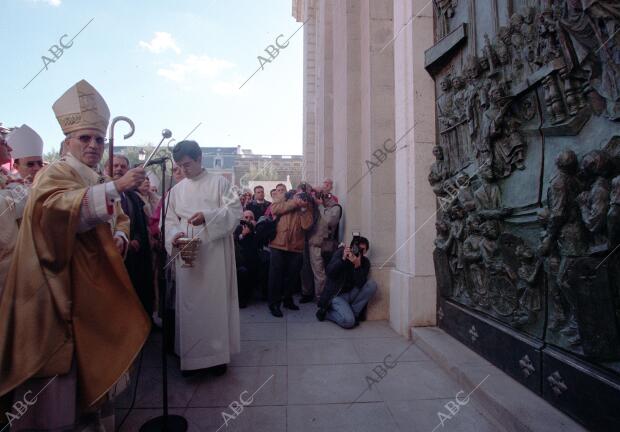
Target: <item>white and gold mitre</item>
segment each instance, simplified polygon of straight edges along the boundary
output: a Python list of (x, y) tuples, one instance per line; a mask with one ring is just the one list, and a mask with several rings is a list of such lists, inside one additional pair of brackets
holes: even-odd
[(53, 109), (57, 119), (62, 129), (65, 134), (84, 129), (95, 129), (105, 135), (109, 123), (110, 113), (108, 106), (103, 98), (91, 84), (84, 80), (81, 80), (65, 92), (53, 105)]

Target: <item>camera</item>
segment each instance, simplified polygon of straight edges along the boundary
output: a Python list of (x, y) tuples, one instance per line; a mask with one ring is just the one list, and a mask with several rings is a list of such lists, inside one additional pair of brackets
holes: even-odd
[(317, 190), (316, 197), (317, 199), (325, 201), (331, 199), (332, 195), (331, 193), (327, 193), (321, 190), (319, 190), (318, 192)]
[(351, 252), (352, 253), (357, 257), (359, 257), (361, 253), (359, 246), (361, 236), (359, 232), (354, 232), (352, 233), (353, 237), (350, 248)]
[(313, 200), (312, 196), (307, 192), (299, 192), (301, 193), (297, 193), (296, 196), (297, 197), (303, 201), (306, 202), (312, 202)]
[(250, 222), (247, 221), (243, 219), (240, 220), (240, 225), (242, 226), (246, 226), (251, 230), (249, 231), (253, 231), (254, 227), (254, 225)]

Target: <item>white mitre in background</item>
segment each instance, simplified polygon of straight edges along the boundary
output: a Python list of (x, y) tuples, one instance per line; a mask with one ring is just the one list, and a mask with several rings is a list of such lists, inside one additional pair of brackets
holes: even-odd
[(37, 156), (42, 157), (43, 147), (43, 141), (39, 135), (31, 128), (25, 124), (20, 127), (13, 129), (9, 134), (6, 139), (9, 145), (12, 149), (11, 155), (13, 159), (18, 159), (28, 157), (35, 157)]

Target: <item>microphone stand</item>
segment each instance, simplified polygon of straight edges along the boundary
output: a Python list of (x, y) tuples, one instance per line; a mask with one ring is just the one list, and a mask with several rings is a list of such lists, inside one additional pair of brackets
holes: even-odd
[[(140, 432), (186, 432), (188, 428), (188, 422), (182, 415), (168, 415), (168, 399), (167, 348), (167, 326), (168, 314), (166, 304), (167, 285), (163, 290), (160, 290), (161, 294), (160, 300), (163, 306), (162, 323), (162, 348), (161, 352), (162, 364), (163, 409), (163, 415), (152, 419), (143, 424), (140, 429)], [(162, 200), (161, 214), (160, 219), (161, 223), (160, 242), (161, 250), (165, 255), (165, 233), (166, 211), (166, 199), (169, 192), (166, 192), (166, 160), (159, 161), (162, 171), (162, 189), (164, 193)], [(160, 279), (166, 281), (165, 274), (165, 265), (166, 259), (160, 259), (159, 264), (159, 271)]]

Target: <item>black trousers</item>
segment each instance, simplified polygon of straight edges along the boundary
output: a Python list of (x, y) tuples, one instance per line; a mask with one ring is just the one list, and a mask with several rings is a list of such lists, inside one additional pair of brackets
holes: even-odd
[(237, 267), (237, 273), (238, 295), (240, 305), (247, 305), (253, 298), (253, 294), (255, 284), (256, 286), (257, 276), (257, 272), (255, 268), (243, 265)]
[(258, 291), (257, 296), (262, 300), (267, 300), (268, 298), (269, 277), (270, 257), (270, 252), (266, 250), (259, 250), (259, 264), (257, 273), (258, 283)]
[(269, 274), (269, 286), (268, 301), (270, 305), (279, 304), (282, 300), (286, 301), (292, 301), (293, 285), (299, 278), (302, 265), (302, 254), (300, 253), (285, 251), (273, 248), (270, 248), (271, 252)]

